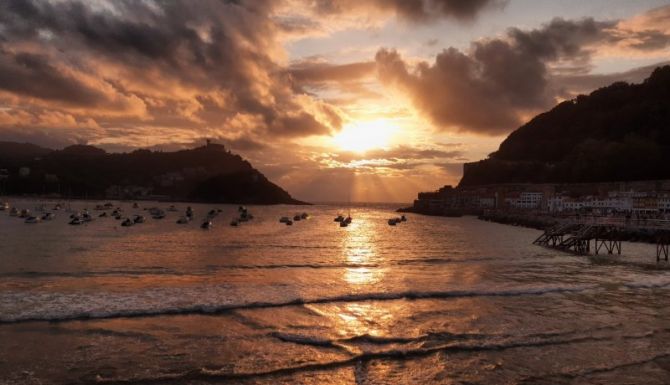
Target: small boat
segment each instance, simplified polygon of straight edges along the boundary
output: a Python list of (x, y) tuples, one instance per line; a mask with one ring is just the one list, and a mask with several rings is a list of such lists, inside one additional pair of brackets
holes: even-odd
[(279, 222), (282, 223), (286, 223), (290, 221), (290, 218), (286, 216), (284, 216), (280, 218)]
[(105, 203), (103, 206), (106, 208), (104, 209), (109, 209), (113, 208), (114, 205), (110, 202)]
[(336, 222), (341, 222), (345, 220), (345, 219), (342, 215), (338, 215), (334, 220)]
[(408, 219), (404, 216), (406, 215), (401, 215), (400, 219), (402, 222), (406, 222), (407, 220)]
[(149, 211), (153, 219), (161, 219), (165, 218), (166, 215), (164, 211), (158, 208), (153, 208), (149, 210)]
[(1, 203), (0, 204), (0, 211), (10, 210), (9, 209), (10, 207), (8, 202), (3, 202)]
[(293, 225), (293, 221), (289, 219), (289, 220), (284, 223), (288, 226), (289, 226)]
[(31, 216), (30, 216), (26, 218), (24, 222), (28, 224), (35, 224), (40, 222), (41, 221), (39, 217)]
[(134, 202), (136, 203), (133, 203), (132, 208), (134, 209), (138, 209), (139, 207), (138, 203)]
[(100, 204), (97, 205), (93, 208), (98, 211), (106, 210), (108, 208), (104, 205)]
[(351, 216), (347, 216), (344, 220), (343, 222), (347, 223), (345, 224), (350, 224), (352, 222), (352, 218)]
[(168, 211), (173, 212), (177, 212), (178, 210), (175, 205), (170, 205), (167, 210)]
[(31, 216), (30, 214), (30, 210), (26, 209), (22, 209), (19, 214), (19, 217), (22, 218), (27, 218)]
[(343, 220), (338, 223), (340, 223), (340, 227), (347, 227), (349, 223), (350, 222), (345, 221), (347, 220)]
[(56, 203), (53, 209), (54, 210), (61, 210), (63, 208), (61, 204), (60, 203)]
[(301, 216), (299, 214), (296, 214), (295, 216), (294, 214), (293, 221), (299, 221), (301, 220)]
[(309, 216), (310, 215), (305, 212), (304, 212), (300, 215), (301, 217), (301, 219), (307, 219)]
[(145, 221), (145, 217), (141, 215), (135, 215), (133, 219), (133, 222), (137, 224), (140, 223), (144, 223)]
[(134, 226), (135, 222), (129, 218), (126, 218), (121, 224), (121, 226), (126, 227)]
[(189, 205), (186, 210), (186, 217), (189, 217), (187, 218), (192, 219), (194, 215), (192, 208)]
[(49, 221), (54, 219), (55, 217), (56, 216), (52, 213), (49, 212), (42, 215), (41, 219), (44, 220)]
[(204, 229), (210, 229), (213, 225), (211, 220), (207, 220), (201, 224), (201, 228)]
[(210, 219), (213, 218), (215, 218), (218, 214), (219, 212), (217, 210), (213, 209), (209, 211), (207, 215)]
[(69, 221), (69, 225), (81, 225), (85, 223), (81, 218), (77, 217), (74, 218), (73, 218)]
[(248, 209), (244, 206), (239, 206), (238, 208), (238, 212), (246, 212), (247, 210)]
[(239, 225), (239, 221), (234, 219), (230, 222), (230, 226), (231, 226), (235, 227)]
[(89, 222), (93, 221), (93, 218), (88, 212), (84, 212), (86, 213), (82, 214), (81, 219), (85, 222)]
[(182, 216), (175, 222), (178, 224), (186, 224), (190, 222), (190, 218), (186, 216)]
[(392, 218), (388, 220), (388, 224), (392, 226), (394, 226), (398, 223), (398, 219), (396, 218)]
[(106, 217), (108, 216), (107, 212), (103, 212), (97, 217), (101, 218)]
[(19, 215), (19, 211), (16, 207), (12, 207), (9, 213), (10, 216), (14, 216), (15, 217)]

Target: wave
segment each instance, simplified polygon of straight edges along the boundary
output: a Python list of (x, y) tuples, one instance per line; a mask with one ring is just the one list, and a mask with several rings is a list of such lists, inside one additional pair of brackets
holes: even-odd
[(456, 344), (444, 345), (426, 348), (422, 347), (407, 349), (394, 349), (376, 352), (351, 353), (348, 357), (337, 361), (319, 362), (287, 367), (271, 368), (266, 370), (249, 372), (231, 372), (229, 368), (214, 369), (210, 368), (203, 368), (180, 373), (154, 377), (116, 379), (112, 378), (98, 378), (95, 383), (116, 384), (154, 384), (182, 383), (193, 381), (201, 381), (205, 382), (233, 380), (243, 380), (278, 377), (307, 372), (332, 370), (355, 365), (360, 362), (366, 362), (379, 359), (394, 360), (405, 360), (423, 357), (440, 352), (453, 353), (481, 352), (490, 351), (500, 351), (517, 348), (535, 348), (582, 343), (609, 341), (610, 337), (577, 336), (566, 338), (552, 338), (537, 340), (529, 340), (498, 342), (478, 344)]
[[(201, 295), (206, 295), (212, 288), (204, 287), (199, 291), (186, 293), (178, 290), (171, 290), (163, 292), (150, 292), (146, 291), (129, 295), (111, 293), (82, 295), (72, 295), (49, 293), (36, 294), (26, 293), (8, 293), (0, 294), (0, 324), (36, 321), (46, 321), (55, 322), (75, 320), (144, 317), (168, 315), (200, 314), (207, 315), (222, 313), (234, 310), (271, 308), (344, 302), (357, 302), (403, 300), (442, 299), (470, 297), (501, 297), (534, 296), (555, 293), (580, 292), (596, 288), (596, 285), (581, 285), (579, 286), (550, 286), (513, 288), (505, 290), (485, 290), (417, 291), (389, 292), (347, 294), (329, 297), (311, 298), (296, 298), (274, 301), (257, 301), (220, 303), (197, 303)], [(31, 302), (35, 303), (34, 309), (13, 314), (5, 308), (4, 304), (20, 303), (24, 305)], [(179, 305), (192, 298), (195, 303), (186, 306)], [(172, 306), (163, 304), (172, 300), (176, 303)], [(215, 293), (213, 298), (220, 301), (220, 296)], [(239, 298), (233, 292), (231, 298)], [(134, 308), (127, 306), (137, 304)], [(149, 302), (143, 302), (148, 298)]]

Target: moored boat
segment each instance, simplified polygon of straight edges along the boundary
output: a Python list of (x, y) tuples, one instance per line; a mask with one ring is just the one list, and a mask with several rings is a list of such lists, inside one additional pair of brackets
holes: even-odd
[(34, 216), (30, 216), (26, 218), (24, 222), (28, 224), (35, 224), (40, 222), (41, 221), (39, 217)]

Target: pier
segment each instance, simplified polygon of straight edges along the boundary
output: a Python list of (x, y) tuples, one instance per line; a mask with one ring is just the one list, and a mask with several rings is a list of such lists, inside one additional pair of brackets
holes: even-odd
[(670, 254), (670, 220), (654, 220), (634, 221), (624, 218), (615, 218), (601, 217), (599, 218), (590, 218), (586, 220), (576, 220), (558, 224), (545, 230), (532, 244), (581, 255), (588, 255), (592, 253), (596, 255), (603, 253), (620, 255), (622, 251), (622, 243), (625, 239), (623, 235), (627, 232), (634, 231), (646, 231), (653, 232), (656, 246), (656, 261), (668, 261)]

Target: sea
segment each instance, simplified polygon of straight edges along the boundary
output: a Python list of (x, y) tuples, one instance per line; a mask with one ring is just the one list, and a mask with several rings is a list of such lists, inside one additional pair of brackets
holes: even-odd
[[(145, 208), (155, 206), (166, 209), (169, 204), (144, 202), (135, 210), (129, 202), (112, 202), (127, 215), (144, 214), (147, 222), (124, 228), (116, 218), (99, 218), (93, 201), (68, 203), (52, 220), (32, 225), (0, 211), (0, 384), (490, 384), (670, 384), (670, 272), (667, 261), (657, 263), (655, 245), (624, 243), (622, 255), (577, 256), (533, 245), (541, 231), (481, 221), (474, 217), (448, 218), (407, 214), (407, 221), (391, 227), (386, 220), (396, 216), (394, 205), (247, 206), (254, 218), (235, 227), (229, 225), (238, 214), (238, 205), (191, 204), (196, 218), (188, 224), (176, 224), (188, 204), (180, 203), (162, 219), (152, 219)], [(70, 212), (88, 208), (95, 219), (81, 226), (68, 225)], [(279, 218), (305, 212), (310, 216), (289, 226), (279, 222)], [(199, 227), (211, 209), (221, 210), (208, 231)], [(15, 200), (9, 204), (33, 210), (46, 202)], [(332, 219), (340, 214), (353, 216), (352, 224), (344, 228)]]

